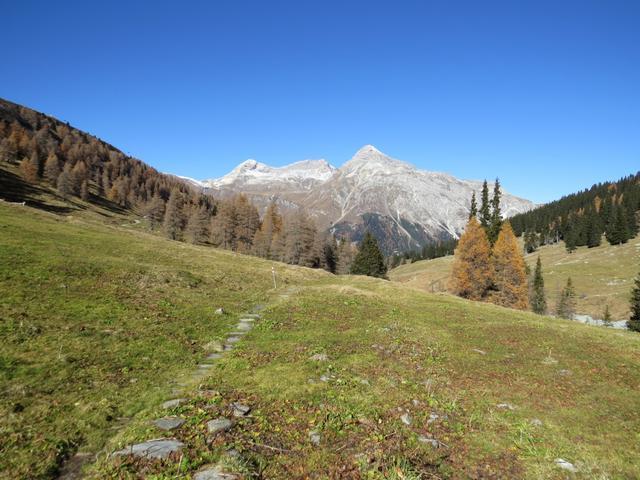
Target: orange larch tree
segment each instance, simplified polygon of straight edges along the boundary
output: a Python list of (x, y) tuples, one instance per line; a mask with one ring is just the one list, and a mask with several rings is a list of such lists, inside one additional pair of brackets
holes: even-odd
[(452, 275), (450, 283), (450, 288), (453, 293), (459, 296), (473, 300), (483, 300), (492, 281), (491, 251), (486, 232), (473, 216), (469, 221), (455, 251)]
[(502, 306), (524, 310), (528, 309), (528, 287), (525, 263), (523, 254), (509, 222), (505, 222), (502, 227), (493, 249), (492, 259), (493, 271), (493, 283), (495, 290), (491, 295), (491, 301)]

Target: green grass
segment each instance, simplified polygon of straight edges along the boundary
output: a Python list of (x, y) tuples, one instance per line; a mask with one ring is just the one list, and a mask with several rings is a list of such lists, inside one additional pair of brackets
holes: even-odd
[[(70, 217), (61, 217), (20, 206), (0, 205), (0, 437), (0, 471), (12, 478), (54, 476), (63, 458), (77, 448), (95, 452), (129, 417), (167, 397), (172, 381), (191, 371), (206, 352), (203, 347), (209, 341), (223, 338), (240, 312), (267, 300), (271, 282), (271, 263), (226, 252), (169, 241), (134, 230), (140, 226), (125, 218), (109, 218), (115, 225), (106, 226), (96, 222), (95, 212), (79, 212)], [(320, 273), (278, 267), (283, 281), (298, 283), (302, 277)], [(213, 314), (219, 306), (229, 313), (223, 316)]]
[[(359, 277), (337, 277), (321, 272), (275, 264), (283, 285), (273, 292), (269, 261), (168, 241), (140, 231), (144, 225), (121, 221), (105, 226), (90, 212), (68, 218), (0, 204), (1, 420), (0, 472), (7, 478), (52, 478), (63, 456), (72, 450), (99, 452), (97, 461), (86, 470), (87, 478), (188, 478), (203, 465), (224, 459), (246, 478), (292, 479), (303, 478), (423, 479), (438, 478), (566, 478), (568, 474), (553, 464), (556, 457), (568, 460), (580, 469), (572, 478), (638, 478), (640, 474), (640, 397), (640, 335), (603, 329), (416, 290), (398, 283)], [(267, 305), (254, 329), (185, 394), (190, 400), (172, 411), (188, 419), (175, 433), (157, 431), (149, 421), (163, 414), (158, 405), (169, 396), (175, 380), (188, 379), (211, 340), (222, 340), (240, 315), (258, 303)], [(156, 462), (109, 458), (109, 453), (130, 443), (171, 435), (186, 443), (182, 456)], [(233, 429), (212, 439), (206, 434), (206, 421), (228, 414), (231, 401), (241, 401), (254, 407), (249, 418), (239, 420)], [(418, 441), (420, 434), (438, 439), (441, 449)], [(321, 434), (320, 446), (309, 442), (310, 431)], [(230, 447), (240, 452), (240, 460), (224, 456)], [(310, 360), (315, 353), (326, 353), (326, 363)], [(229, 311), (223, 318), (212, 313), (219, 305)], [(413, 420), (407, 427), (400, 418), (407, 411)]]
[[(533, 270), (539, 254), (542, 260), (546, 294), (550, 312), (554, 312), (559, 293), (566, 283), (568, 277), (571, 277), (578, 295), (577, 304), (577, 312), (601, 319), (604, 313), (604, 307), (608, 304), (614, 320), (628, 319), (629, 313), (629, 299), (634, 279), (640, 272), (640, 237), (636, 237), (624, 245), (610, 246), (605, 240), (600, 247), (593, 248), (581, 247), (571, 254), (567, 253), (563, 243), (541, 247), (537, 252), (524, 256), (528, 264)], [(451, 272), (453, 256), (431, 260), (421, 261), (400, 266), (389, 273), (390, 279), (429, 292), (437, 292), (446, 291), (449, 277)]]

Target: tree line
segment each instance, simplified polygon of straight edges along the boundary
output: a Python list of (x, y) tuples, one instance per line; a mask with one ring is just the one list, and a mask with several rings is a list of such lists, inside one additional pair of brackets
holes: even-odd
[(539, 207), (528, 212), (516, 215), (510, 219), (516, 235), (523, 235), (526, 251), (530, 253), (536, 250), (539, 246), (564, 241), (567, 251), (571, 252), (580, 246), (595, 247), (600, 245), (603, 237), (612, 245), (623, 244), (638, 234), (640, 202), (640, 172), (615, 181), (596, 184), (589, 189), (567, 196)]
[(262, 219), (254, 205), (243, 194), (227, 199), (214, 198), (175, 177), (161, 173), (139, 160), (129, 156), (96, 137), (71, 127), (67, 124), (27, 108), (0, 100), (0, 161), (17, 165), (23, 180), (33, 184), (48, 184), (63, 198), (69, 200), (78, 199), (136, 213), (147, 218), (151, 229), (160, 232), (170, 239), (205, 245), (209, 245), (283, 262), (315, 268), (323, 268), (334, 273), (349, 273), (357, 251), (348, 238), (338, 239), (317, 229), (312, 219), (303, 210), (282, 216), (275, 202), (269, 205)]

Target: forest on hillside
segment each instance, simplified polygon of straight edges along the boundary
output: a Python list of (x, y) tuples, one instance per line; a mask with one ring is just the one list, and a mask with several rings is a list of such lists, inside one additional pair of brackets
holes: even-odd
[(325, 269), (334, 273), (349, 273), (356, 254), (355, 248), (347, 237), (338, 241), (334, 236), (318, 231), (313, 221), (301, 210), (284, 216), (280, 212), (273, 202), (261, 218), (257, 209), (244, 195), (238, 195), (229, 199), (214, 198), (177, 177), (161, 173), (139, 160), (131, 157), (98, 138), (51, 117), (22, 106), (0, 99), (0, 165), (12, 166), (19, 175), (13, 175), (10, 168), (4, 168), (0, 179), (4, 200), (23, 201), (30, 186), (46, 187), (64, 200), (80, 200), (83, 205), (99, 205), (116, 212), (130, 212), (147, 218), (151, 229), (171, 239), (203, 245), (209, 245), (296, 265)]
[(638, 233), (640, 202), (640, 171), (614, 182), (606, 182), (593, 185), (591, 188), (566, 196), (525, 213), (514, 216), (510, 221), (517, 236), (523, 235), (526, 251), (530, 253), (539, 246), (564, 241), (568, 251), (573, 251), (576, 247), (583, 246), (594, 247), (600, 245), (603, 234), (608, 242), (613, 245), (625, 243)]

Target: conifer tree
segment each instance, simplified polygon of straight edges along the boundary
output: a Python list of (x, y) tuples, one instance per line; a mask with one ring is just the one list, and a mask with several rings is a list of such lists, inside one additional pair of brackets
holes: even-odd
[(586, 241), (587, 247), (590, 248), (600, 246), (602, 233), (600, 226), (599, 218), (596, 212), (592, 207), (586, 214), (586, 223), (585, 227)]
[(544, 281), (542, 273), (542, 267), (541, 258), (538, 256), (534, 273), (533, 286), (531, 298), (531, 307), (533, 312), (543, 315), (546, 313), (547, 307), (546, 298), (544, 288)]
[(612, 318), (608, 304), (606, 304), (605, 307), (603, 315), (603, 325), (607, 327), (613, 326), (612, 325)]
[(640, 332), (640, 276), (639, 274), (635, 281), (635, 285), (631, 292), (630, 307), (631, 313), (630, 318), (627, 322), (627, 327), (631, 330), (638, 332)]
[(493, 302), (502, 306), (524, 310), (528, 308), (528, 293), (527, 278), (524, 258), (509, 222), (505, 222), (494, 245), (492, 258), (493, 270), (493, 282), (495, 290), (491, 296)]
[(488, 236), (490, 244), (493, 245), (499, 236), (502, 224), (502, 218), (500, 204), (501, 193), (499, 180), (496, 178), (494, 186), (493, 197), (491, 201), (491, 214), (488, 232)]
[(66, 199), (73, 193), (73, 186), (71, 172), (70, 164), (67, 164), (63, 170), (58, 176), (56, 184), (56, 187), (61, 196)]
[(485, 231), (475, 218), (470, 218), (455, 250), (453, 267), (450, 283), (450, 289), (455, 295), (474, 300), (480, 300), (484, 298), (492, 281), (492, 271), (490, 257), (490, 246)]
[(178, 188), (174, 188), (171, 192), (169, 199), (166, 205), (163, 226), (164, 233), (169, 239), (178, 240), (181, 238), (182, 234), (183, 219), (182, 214), (182, 194)]
[(351, 273), (351, 267), (355, 254), (354, 248), (349, 238), (342, 238), (338, 245), (338, 250), (336, 272), (338, 274), (345, 275)]
[(481, 195), (481, 204), (479, 212), (480, 222), (481, 226), (488, 232), (491, 222), (491, 212), (489, 198), (489, 192), (488, 185), (486, 180), (484, 180)]
[(575, 299), (576, 295), (571, 278), (570, 276), (567, 281), (566, 285), (562, 291), (561, 291), (559, 300), (557, 305), (556, 312), (558, 317), (568, 319), (573, 319), (575, 313), (576, 305), (576, 301)]
[(474, 217), (476, 217), (478, 213), (477, 203), (475, 191), (474, 191), (471, 198), (470, 209), (469, 218)]
[(60, 165), (57, 155), (54, 153), (50, 153), (47, 158), (44, 168), (44, 174), (46, 178), (54, 187), (57, 183), (57, 179), (61, 172)]
[(387, 268), (382, 254), (379, 248), (377, 240), (368, 230), (364, 236), (354, 260), (351, 269), (351, 273), (357, 275), (365, 275), (384, 278), (387, 272)]
[(37, 167), (33, 165), (33, 164), (29, 158), (26, 157), (20, 162), (19, 167), (21, 176), (28, 182), (33, 183), (37, 181)]
[(145, 213), (149, 221), (151, 228), (154, 229), (158, 228), (162, 224), (164, 217), (165, 203), (158, 193), (155, 193), (147, 205), (145, 209)]
[(192, 244), (201, 244), (205, 243), (209, 236), (209, 216), (206, 208), (202, 207), (194, 208), (188, 219), (185, 229), (185, 239)]
[(335, 236), (331, 235), (330, 239), (325, 242), (323, 246), (323, 268), (328, 271), (335, 274), (336, 272), (338, 260), (338, 246), (336, 241)]
[(80, 198), (85, 201), (87, 201), (89, 197), (88, 183), (87, 180), (83, 180), (81, 184), (80, 191)]

